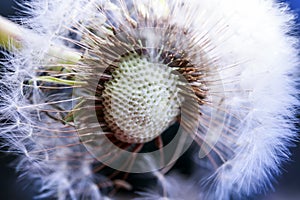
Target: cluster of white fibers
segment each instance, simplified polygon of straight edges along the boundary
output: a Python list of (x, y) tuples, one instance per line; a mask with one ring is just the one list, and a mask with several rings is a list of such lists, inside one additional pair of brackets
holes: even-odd
[[(97, 66), (97, 61), (103, 65), (108, 58), (111, 49), (105, 48), (110, 45), (118, 52), (118, 44), (114, 44), (113, 34), (118, 31), (133, 33), (135, 29), (152, 28), (166, 29), (165, 36), (148, 34), (143, 35), (146, 44), (157, 45), (158, 38), (166, 37), (175, 48), (182, 47), (187, 57), (181, 60), (189, 59), (198, 61), (203, 59), (204, 64), (198, 64), (204, 68), (197, 71), (196, 64), (191, 62), (201, 79), (190, 83), (193, 88), (199, 87), (200, 92), (205, 91), (199, 86), (205, 84), (208, 91), (201, 100), (200, 111), (191, 114), (203, 113), (196, 136), (207, 143), (212, 153), (203, 158), (195, 154), (195, 162), (200, 172), (193, 175), (192, 180), (165, 174), (164, 170), (152, 172), (166, 191), (154, 195), (146, 188), (138, 199), (177, 199), (178, 189), (185, 195), (181, 184), (185, 184), (185, 188), (192, 188), (193, 199), (240, 199), (262, 192), (271, 187), (274, 176), (279, 175), (282, 162), (288, 160), (289, 154), (288, 148), (296, 138), (294, 110), (299, 103), (297, 99), (296, 81), (298, 74), (298, 40), (290, 34), (294, 27), (294, 15), (290, 13), (288, 5), (271, 0), (110, 0), (34, 0), (25, 3), (27, 13), (31, 17), (19, 19), (30, 32), (22, 37), (22, 48), (15, 49), (13, 54), (8, 55), (0, 81), (1, 89), (0, 118), (4, 123), (0, 126), (1, 136), (5, 141), (4, 147), (19, 155), (16, 167), (21, 174), (41, 182), (40, 198), (52, 197), (60, 199), (106, 199), (102, 186), (130, 188), (125, 180), (111, 179), (100, 173), (95, 173), (94, 167), (100, 163), (87, 151), (72, 122), (66, 120), (72, 110), (72, 91), (76, 86), (73, 76), (79, 77), (80, 81), (90, 81), (89, 76)], [(53, 47), (70, 49), (82, 56), (79, 64), (66, 62), (65, 54), (53, 53)], [(212, 109), (218, 114), (211, 126), (206, 124), (205, 114)], [(168, 34), (169, 30), (190, 34), (191, 38), (186, 37), (172, 38), (172, 33)], [(219, 99), (217, 104), (211, 102), (205, 98)], [(204, 176), (201, 168), (210, 170)], [(191, 52), (186, 51), (189, 46)], [(115, 91), (109, 92), (112, 96)], [(111, 56), (116, 56), (114, 51)]]

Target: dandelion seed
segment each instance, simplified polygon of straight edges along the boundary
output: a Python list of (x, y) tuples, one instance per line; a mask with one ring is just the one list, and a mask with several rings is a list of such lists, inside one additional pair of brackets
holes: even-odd
[[(288, 35), (292, 28), (293, 15), (289, 13), (286, 5), (270, 0), (263, 1), (209, 0), (191, 1), (147, 0), (143, 1), (127, 0), (106, 1), (100, 0), (57, 0), (49, 1), (36, 0), (26, 4), (30, 18), (21, 20), (26, 28), (11, 29), (12, 33), (0, 27), (5, 37), (0, 39), (0, 44), (13, 52), (8, 56), (1, 84), (6, 87), (1, 88), (1, 117), (6, 123), (1, 126), (1, 134), (11, 152), (18, 152), (20, 159), (16, 168), (31, 179), (42, 181), (39, 198), (49, 197), (61, 199), (97, 199), (114, 198), (119, 195), (119, 190), (134, 192), (143, 189), (147, 192), (140, 192), (141, 198), (176, 199), (175, 190), (181, 187), (181, 182), (193, 189), (194, 199), (218, 199), (243, 198), (259, 193), (271, 187), (273, 176), (279, 174), (281, 163), (289, 158), (288, 148), (296, 136), (293, 126), (293, 112), (298, 103), (296, 98), (295, 79), (297, 60), (296, 38)], [(190, 178), (183, 179), (169, 173), (180, 156), (187, 151), (192, 154), (190, 161), (196, 168)], [(7, 35), (13, 36), (10, 43)], [(2, 18), (0, 23), (7, 24)]]

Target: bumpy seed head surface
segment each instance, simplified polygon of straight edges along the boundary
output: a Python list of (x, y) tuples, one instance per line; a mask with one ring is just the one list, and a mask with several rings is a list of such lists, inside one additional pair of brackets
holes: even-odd
[(172, 69), (167, 66), (149, 62), (147, 58), (143, 58), (139, 55), (131, 54), (122, 59), (117, 69), (113, 72), (111, 80), (105, 83), (105, 88), (103, 92), (104, 118), (109, 127), (114, 133), (116, 138), (124, 142), (131, 143), (144, 143), (152, 140), (158, 136), (171, 125), (179, 114), (180, 110), (181, 99), (178, 94), (179, 88), (177, 87), (179, 78), (177, 75), (171, 73)]

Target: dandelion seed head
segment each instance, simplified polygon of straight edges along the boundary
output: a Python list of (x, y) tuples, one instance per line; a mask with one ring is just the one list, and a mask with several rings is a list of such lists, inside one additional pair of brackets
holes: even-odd
[(130, 55), (122, 60), (118, 69), (113, 72), (112, 76), (112, 80), (106, 83), (103, 93), (104, 103), (104, 119), (108, 122), (108, 126), (114, 131), (116, 137), (124, 142), (133, 143), (144, 143), (152, 140), (158, 136), (174, 122), (179, 113), (180, 100), (178, 96), (177, 82), (179, 78), (172, 74), (171, 68), (160, 66), (156, 66), (159, 64), (151, 63), (145, 59), (142, 59), (134, 55)]
[[(194, 140), (198, 153), (194, 156), (197, 169), (191, 180), (184, 183), (197, 186), (199, 198), (204, 196), (210, 199), (228, 199), (232, 196), (243, 198), (271, 187), (273, 177), (279, 173), (281, 163), (288, 159), (288, 148), (296, 134), (293, 128), (294, 108), (297, 104), (294, 73), (298, 64), (296, 44), (298, 40), (286, 34), (291, 30), (292, 15), (287, 11), (286, 6), (271, 0), (262, 1), (212, 0), (191, 1), (155, 0), (150, 1), (121, 0), (113, 1), (91, 0), (66, 1), (56, 0), (50, 1), (35, 0), (27, 3), (31, 18), (22, 20), (26, 26), (32, 29), (33, 34), (24, 34), (23, 47), (9, 57), (1, 84), (8, 84), (1, 91), (1, 120), (6, 120), (7, 125), (0, 128), (3, 136), (10, 145), (10, 150), (22, 153), (17, 169), (32, 178), (39, 178), (42, 182), (41, 197), (53, 196), (62, 199), (104, 199), (108, 188), (122, 188), (128, 190), (135, 188), (127, 180), (130, 172), (148, 172), (158, 179), (164, 194), (150, 194), (151, 198), (172, 199), (172, 188), (167, 180), (171, 175), (167, 174), (174, 162), (186, 149), (185, 135)], [(174, 123), (178, 123), (183, 134), (170, 141), (164, 141), (163, 136)], [(156, 154), (149, 159), (143, 155), (149, 144), (154, 146)], [(175, 144), (170, 150), (166, 143)], [(194, 182), (204, 183), (204, 187), (199, 185)], [(203, 176), (202, 169), (208, 170)], [(182, 180), (174, 178), (177, 183)]]

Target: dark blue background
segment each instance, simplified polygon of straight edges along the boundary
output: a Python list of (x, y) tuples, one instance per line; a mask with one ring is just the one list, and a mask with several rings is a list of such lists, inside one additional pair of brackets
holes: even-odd
[(287, 0), (289, 1), (284, 1), (290, 3), (292, 9), (297, 10), (299, 13), (300, 9), (300, 1), (298, 0)]
[[(270, 193), (266, 196), (257, 197), (254, 199), (279, 200), (293, 200), (300, 199), (300, 145), (292, 149), (292, 161), (284, 166), (284, 170), (283, 175), (279, 177), (278, 182), (275, 186), (275, 191)], [(35, 187), (34, 185), (29, 185), (29, 187), (26, 187), (25, 191), (21, 191), (20, 187), (23, 187), (23, 185), (15, 185), (16, 176), (14, 172), (13, 168), (8, 167), (8, 163), (14, 159), (12, 156), (8, 156), (0, 153), (0, 199), (7, 200), (21, 199), (24, 200), (28, 199), (32, 199), (31, 195), (34, 193)], [(16, 1), (10, 0), (0, 0), (0, 15), (5, 16), (11, 17), (16, 15), (16, 10), (21, 8), (15, 3), (21, 0)], [(282, 2), (286, 2), (290, 3), (292, 9), (300, 16), (300, 0), (288, 0)], [(300, 33), (299, 28), (296, 34), (299, 34), (298, 37), (300, 37)], [(300, 24), (300, 18), (296, 21)]]

